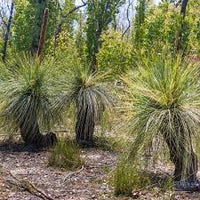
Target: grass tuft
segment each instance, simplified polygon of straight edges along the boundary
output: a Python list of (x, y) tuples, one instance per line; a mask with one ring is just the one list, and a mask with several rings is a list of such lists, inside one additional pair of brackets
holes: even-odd
[(70, 141), (59, 141), (50, 151), (50, 153), (48, 159), (48, 165), (56, 168), (73, 170), (81, 167), (84, 163), (84, 162), (80, 155), (81, 153), (79, 148), (74, 142)]
[(138, 166), (135, 165), (126, 161), (122, 160), (118, 165), (114, 173), (114, 191), (116, 196), (123, 195), (128, 196), (132, 196), (132, 192), (135, 190), (143, 188), (151, 184), (151, 181), (147, 174), (144, 172), (139, 170)]

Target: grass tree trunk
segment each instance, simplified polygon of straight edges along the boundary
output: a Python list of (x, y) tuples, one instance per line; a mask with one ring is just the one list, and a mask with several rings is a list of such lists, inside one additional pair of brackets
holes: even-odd
[[(93, 146), (94, 142), (94, 138), (93, 137), (94, 133), (95, 121), (95, 115), (94, 106), (88, 103), (84, 102), (81, 104), (76, 105), (78, 106), (76, 128), (76, 140), (78, 144), (86, 146)], [(83, 104), (86, 103), (86, 105)]]
[[(51, 132), (44, 135), (40, 132), (36, 113), (31, 113), (29, 116), (27, 115), (25, 120), (18, 122), (19, 124), (21, 135), (22, 138), (25, 143), (29, 145), (32, 145), (38, 148), (41, 148), (53, 146), (57, 141), (57, 138), (55, 134)], [(28, 124), (27, 122), (28, 120)]]
[(196, 155), (193, 149), (191, 141), (188, 147), (188, 142), (183, 134), (181, 137), (181, 139), (177, 140), (177, 136), (164, 134), (164, 138), (168, 146), (170, 155), (170, 159), (174, 164), (175, 165), (174, 178), (176, 185), (175, 184), (176, 189), (181, 190), (192, 191), (199, 190), (199, 183), (197, 180), (197, 176), (196, 176), (198, 169), (198, 160)]
[[(31, 145), (33, 145), (39, 148), (48, 147), (52, 146), (53, 144), (57, 142), (57, 138), (55, 134), (53, 133), (49, 133), (45, 135), (42, 134), (39, 129), (38, 119), (37, 117), (36, 108), (33, 109), (33, 110), (27, 113), (24, 120), (18, 121), (18, 122), (20, 129), (22, 138), (26, 144)], [(49, 14), (49, 10), (46, 8), (44, 11), (43, 17), (43, 21), (41, 29), (40, 39), (38, 48), (37, 55), (40, 59), (41, 62), (42, 60), (42, 56), (43, 48), (45, 41), (46, 30), (47, 28), (47, 23)], [(16, 118), (17, 120), (17, 115)]]

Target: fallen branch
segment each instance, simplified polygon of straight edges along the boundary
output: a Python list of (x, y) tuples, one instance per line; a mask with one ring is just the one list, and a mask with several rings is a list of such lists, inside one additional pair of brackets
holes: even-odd
[(40, 198), (44, 200), (54, 200), (54, 199), (48, 196), (45, 192), (40, 189), (39, 189), (32, 183), (27, 180), (20, 179), (12, 174), (10, 171), (6, 170), (7, 173), (12, 177), (14, 181), (10, 180), (7, 180), (7, 182), (16, 186), (22, 188), (26, 191), (27, 191), (31, 194)]
[(84, 166), (82, 166), (81, 169), (78, 170), (73, 172), (69, 173), (64, 177), (63, 182), (67, 181), (65, 180), (76, 174), (80, 173), (82, 170), (83, 172)]

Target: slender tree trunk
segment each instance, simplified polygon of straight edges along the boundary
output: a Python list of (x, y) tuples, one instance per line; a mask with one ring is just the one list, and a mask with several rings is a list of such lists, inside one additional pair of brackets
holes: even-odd
[(183, 18), (185, 18), (187, 5), (189, 0), (183, 0), (182, 2), (181, 9), (181, 13), (183, 16)]
[(86, 106), (83, 101), (81, 104), (77, 102), (77, 106), (78, 110), (77, 114), (76, 131), (76, 140), (78, 144), (88, 146), (93, 146), (94, 142), (94, 138), (93, 137), (94, 133), (95, 121), (95, 115), (94, 106), (88, 103)]
[(62, 28), (62, 24), (61, 23), (56, 27), (55, 32), (55, 37), (54, 46), (56, 49), (59, 43), (60, 35)]
[(180, 26), (180, 28), (177, 33), (175, 45), (176, 49), (177, 52), (181, 50), (185, 50), (183, 48), (182, 42), (183, 38), (183, 31), (185, 23), (186, 10), (187, 6), (189, 0), (183, 0), (182, 2), (180, 14), (182, 15), (182, 20)]
[(2, 59), (4, 63), (6, 61), (7, 51), (8, 42), (10, 34), (11, 27), (13, 16), (14, 8), (14, 4), (12, 1), (11, 6), (10, 14), (8, 22), (7, 29), (4, 40), (3, 53)]

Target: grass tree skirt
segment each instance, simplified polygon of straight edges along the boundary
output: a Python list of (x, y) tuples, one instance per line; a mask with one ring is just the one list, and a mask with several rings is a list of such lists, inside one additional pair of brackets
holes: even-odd
[(55, 134), (51, 132), (44, 135), (40, 132), (39, 128), (39, 124), (38, 123), (37, 118), (32, 116), (31, 119), (33, 121), (29, 121), (29, 123), (25, 123), (25, 121), (19, 124), (21, 135), (22, 138), (24, 142), (28, 145), (32, 145), (38, 148), (44, 148), (53, 146), (57, 141), (57, 139), (56, 134)]
[(76, 140), (78, 144), (85, 146), (93, 146), (94, 144), (94, 135), (95, 119), (95, 115), (94, 106), (91, 104), (86, 104), (88, 105), (80, 106), (78, 108), (77, 118), (76, 127)]
[(188, 148), (187, 142), (183, 135), (182, 135), (181, 139), (177, 140), (177, 137), (172, 135), (165, 135), (165, 140), (168, 146), (170, 154), (170, 160), (174, 163), (175, 167), (174, 175), (175, 187), (176, 190), (189, 191), (196, 191), (200, 190), (200, 184), (198, 180), (197, 181), (198, 162), (197, 157), (193, 150), (191, 142), (190, 143)]

